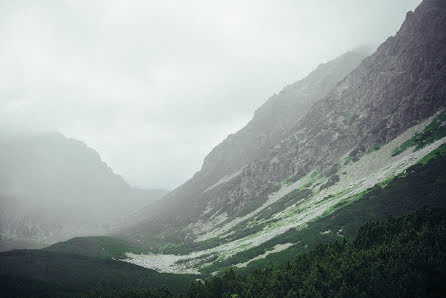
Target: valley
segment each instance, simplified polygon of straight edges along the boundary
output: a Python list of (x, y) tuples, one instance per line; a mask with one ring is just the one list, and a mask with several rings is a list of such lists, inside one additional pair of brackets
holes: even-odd
[[(403, 173), (408, 168), (416, 164), (427, 155), (434, 151), (446, 142), (446, 137), (443, 132), (440, 138), (418, 150), (414, 146), (397, 155), (393, 154), (402, 145), (424, 130), (427, 126), (442, 116), (445, 112), (441, 112), (438, 117), (434, 116), (419, 124), (412, 127), (387, 144), (383, 145), (378, 149), (365, 154), (356, 161), (348, 161), (348, 156), (344, 156), (339, 162), (337, 168), (339, 175), (339, 181), (329, 186), (323, 187), (331, 178), (312, 172), (291, 184), (283, 183), (277, 192), (270, 194), (267, 201), (257, 209), (242, 217), (238, 217), (231, 221), (224, 219), (220, 220), (223, 224), (202, 223), (202, 228), (199, 222), (188, 228), (192, 231), (202, 231), (202, 235), (197, 235), (197, 242), (208, 240), (217, 242), (219, 238), (225, 240), (225, 244), (186, 255), (137, 255), (130, 253), (125, 261), (162, 272), (182, 273), (188, 270), (197, 270), (210, 265), (206, 260), (212, 255), (213, 259), (212, 263), (220, 262), (242, 252), (271, 240), (292, 229), (305, 229), (309, 223), (328, 216), (336, 210), (361, 198), (363, 193), (378, 184), (382, 184)], [(305, 190), (312, 193), (304, 198), (294, 195)], [(236, 235), (241, 233), (249, 234), (243, 237)], [(443, 119), (440, 125), (442, 128), (445, 124)], [(181, 249), (172, 250), (178, 253)], [(241, 263), (233, 265), (241, 267)], [(266, 246), (267, 250), (274, 248)], [(245, 263), (251, 261), (242, 259)], [(236, 240), (229, 240), (231, 236)]]
[[(96, 151), (79, 140), (54, 132), (0, 136), (0, 286), (7, 297), (349, 297), (445, 297), (446, 258), (446, 8), (444, 0), (423, 0), (415, 10), (407, 12), (399, 30), (373, 50), (369, 47), (357, 47), (321, 64), (301, 79), (284, 87), (259, 106), (245, 126), (228, 136), (205, 155), (200, 169), (181, 185), (172, 190), (139, 188), (131, 185), (108, 165)], [(161, 122), (145, 126), (147, 134), (133, 133), (141, 139), (124, 145), (131, 149), (125, 157), (132, 160), (146, 139), (161, 155), (177, 153), (186, 161), (205, 147), (198, 139), (204, 135), (206, 121), (228, 123), (230, 116), (221, 111), (220, 120), (205, 114), (205, 104), (164, 108), (167, 114), (157, 115), (156, 106), (134, 106), (122, 116), (120, 110), (150, 97), (146, 93), (143, 100), (130, 101), (106, 111), (116, 124), (150, 118)], [(170, 126), (160, 124), (165, 117), (186, 123), (198, 121), (201, 116), (205, 119), (198, 124), (204, 133), (171, 134)], [(171, 168), (155, 157), (140, 167)], [(154, 177), (160, 181), (178, 176), (184, 162), (178, 162), (168, 178)], [(183, 76), (171, 77), (167, 70), (157, 76), (188, 82)], [(206, 79), (195, 92), (210, 102), (208, 93), (200, 91)], [(173, 135), (176, 139), (168, 149), (161, 144)], [(182, 92), (166, 83), (171, 94)], [(220, 95), (233, 108), (228, 94)], [(109, 134), (102, 141), (114, 143)], [(240, 90), (248, 88), (240, 82)], [(202, 110), (200, 117), (192, 114)], [(241, 90), (239, 100), (245, 100)], [(110, 129), (105, 123), (101, 129)]]

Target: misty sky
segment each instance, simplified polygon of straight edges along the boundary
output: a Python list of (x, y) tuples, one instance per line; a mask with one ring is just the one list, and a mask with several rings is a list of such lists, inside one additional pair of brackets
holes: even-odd
[(407, 11), (415, 8), (421, 0), (287, 0), (163, 1), (63, 0), (45, 1), (0, 0), (0, 128), (5, 131), (56, 130), (85, 142), (100, 153), (104, 160), (130, 183), (137, 186), (173, 188), (191, 177), (201, 166), (204, 156), (227, 135), (236, 131), (249, 121), (255, 109), (283, 87), (303, 77), (319, 64), (364, 44), (375, 46), (397, 31)]

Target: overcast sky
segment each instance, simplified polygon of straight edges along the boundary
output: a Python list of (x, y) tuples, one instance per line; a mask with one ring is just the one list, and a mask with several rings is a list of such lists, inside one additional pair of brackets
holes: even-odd
[(416, 7), (421, 0), (284, 0), (164, 1), (64, 0), (44, 1), (0, 0), (0, 127), (7, 130), (57, 130), (70, 137), (80, 139), (99, 152), (104, 161), (131, 184), (146, 187), (172, 188), (184, 182), (200, 169), (204, 156), (227, 135), (236, 131), (249, 121), (255, 109), (283, 87), (303, 77), (319, 64), (361, 45), (377, 45), (396, 32), (408, 11)]

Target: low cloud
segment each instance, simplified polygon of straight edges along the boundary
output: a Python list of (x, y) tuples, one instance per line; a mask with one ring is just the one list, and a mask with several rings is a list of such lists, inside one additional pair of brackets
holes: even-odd
[(3, 130), (57, 130), (71, 137), (78, 138), (97, 150), (116, 172), (123, 175), (131, 184), (147, 187), (173, 187), (182, 183), (200, 168), (203, 157), (227, 135), (242, 127), (252, 117), (253, 111), (283, 86), (301, 78), (318, 65), (353, 48), (366, 44), (375, 46), (397, 31), (407, 11), (412, 10), (419, 4), (420, 0), (370, 1), (343, 0), (337, 1), (129, 1), (62, 1), (49, 1), (1, 1), (0, 6), (0, 66), (0, 125)]

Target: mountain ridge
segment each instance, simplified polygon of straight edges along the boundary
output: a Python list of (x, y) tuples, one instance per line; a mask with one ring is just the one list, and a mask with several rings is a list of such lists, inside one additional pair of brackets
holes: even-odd
[[(257, 197), (277, 182), (291, 175), (303, 176), (316, 166), (315, 170), (323, 170), (333, 165), (344, 154), (351, 150), (353, 155), (364, 153), (373, 145), (389, 141), (412, 125), (432, 115), (445, 106), (446, 88), (442, 83), (446, 80), (446, 69), (445, 35), (438, 37), (436, 27), (446, 27), (444, 14), (436, 12), (438, 2), (433, 0), (423, 4), (412, 14), (408, 12), (408, 18), (403, 24), (400, 31), (380, 46), (376, 52), (367, 58), (332, 90), (324, 100), (316, 102), (310, 110), (299, 122), (292, 136), (293, 140), (281, 145), (262, 160), (252, 164), (241, 173), (242, 177), (255, 180), (241, 182), (234, 194), (240, 192), (248, 197), (252, 194)], [(418, 59), (425, 54), (436, 58), (419, 70)], [(376, 72), (376, 66), (383, 67), (388, 73), (384, 74)], [(256, 191), (252, 188), (245, 189), (246, 184), (261, 188)], [(402, 94), (407, 94), (400, 100), (392, 100)], [(353, 114), (347, 122), (347, 113)], [(429, 94), (430, 98), (424, 99), (424, 94)], [(262, 170), (266, 175), (259, 177)], [(429, 88), (436, 91), (429, 93)], [(322, 156), (326, 151), (328, 156)], [(437, 66), (443, 67), (437, 70)], [(336, 134), (342, 134), (335, 138)], [(429, 24), (424, 24), (428, 20)]]
[[(440, 1), (429, 0), (421, 4), (413, 13), (409, 12), (399, 31), (343, 78), (321, 99), (315, 102), (305, 114), (279, 143), (263, 155), (234, 173), (215, 178), (212, 173), (199, 172), (190, 180), (170, 194), (163, 200), (140, 213), (133, 224), (118, 232), (117, 236), (142, 243), (157, 253), (185, 253), (176, 262), (202, 268), (212, 263), (221, 262), (244, 251), (278, 237), (289, 229), (300, 228), (304, 229), (307, 224), (334, 211), (341, 203), (358, 200), (359, 196), (373, 186), (400, 174), (442, 146), (446, 140), (443, 126), (446, 101), (446, 35), (442, 29), (446, 27), (445, 6)], [(133, 256), (136, 261), (150, 266), (150, 259)], [(408, 143), (413, 144), (422, 140), (422, 149), (404, 145)], [(404, 146), (411, 148), (400, 154), (395, 154)], [(207, 258), (210, 253), (214, 260)]]
[[(169, 213), (169, 204), (187, 204), (182, 208), (178, 208), (184, 211), (189, 209), (191, 201), (195, 197), (199, 196), (209, 190), (226, 176), (231, 176), (232, 172), (237, 170), (271, 149), (273, 145), (309, 108), (312, 103), (318, 100), (342, 77), (352, 71), (367, 54), (365, 50), (359, 49), (347, 53), (329, 62), (321, 64), (305, 78), (287, 86), (280, 92), (272, 97), (256, 111), (252, 120), (241, 130), (227, 138), (213, 149), (206, 157), (201, 170), (194, 175), (191, 179), (168, 194), (158, 205), (154, 205), (142, 212), (140, 216), (145, 217), (144, 212), (157, 216), (162, 212), (164, 217)], [(289, 113), (302, 109), (294, 120), (293, 116), (286, 120), (281, 120), (281, 112), (285, 110)], [(279, 126), (285, 126), (285, 131), (272, 127), (270, 135), (264, 134), (262, 129), (271, 124)], [(258, 150), (252, 156), (246, 157), (246, 152), (252, 150)], [(254, 140), (262, 138), (265, 142), (259, 146)], [(237, 142), (235, 149), (224, 150)], [(235, 162), (229, 162), (228, 158), (234, 156)], [(273, 102), (279, 102), (279, 107), (272, 106)], [(167, 218), (156, 219), (163, 221)], [(303, 105), (301, 101), (307, 101)], [(225, 167), (219, 167), (222, 163)], [(268, 120), (269, 116), (273, 119)], [(244, 140), (246, 136), (248, 140)]]
[[(164, 195), (164, 190), (144, 190), (131, 187), (122, 177), (118, 175), (103, 161), (98, 153), (81, 141), (66, 137), (59, 133), (47, 133), (1, 136), (0, 143), (3, 149), (0, 153), (0, 199), (2, 207), (0, 211), (0, 231), (3, 240), (15, 240), (15, 245), (23, 248), (28, 247), (23, 240), (51, 243), (87, 233), (106, 233), (113, 222), (134, 212)], [(2, 247), (13, 243), (2, 242)]]
[[(412, 125), (430, 116), (445, 106), (446, 89), (441, 82), (445, 82), (445, 34), (440, 30), (445, 24), (443, 5), (438, 1), (430, 0), (421, 4), (413, 13), (408, 13), (406, 19), (395, 36), (389, 38), (378, 48), (376, 52), (362, 61), (360, 65), (339, 82), (322, 100), (316, 101), (309, 111), (294, 127), (294, 131), (271, 151), (245, 167), (232, 179), (209, 192), (202, 193), (218, 181), (211, 172), (198, 172), (192, 179), (169, 194), (163, 202), (164, 206), (155, 206), (145, 214), (141, 215), (140, 219), (152, 217), (163, 220), (170, 218), (178, 228), (188, 223), (206, 210), (202, 203), (215, 201), (219, 206), (228, 201), (234, 201), (237, 209), (242, 209), (254, 200), (266, 197), (273, 189), (276, 183), (290, 176), (295, 180), (302, 177), (313, 169), (320, 171), (326, 170), (337, 162), (341, 156), (349, 152), (352, 157), (362, 154), (377, 144), (387, 142)], [(169, 203), (181, 206), (178, 213), (168, 209)], [(136, 228), (140, 233), (144, 229)], [(425, 59), (422, 64), (419, 59)]]

